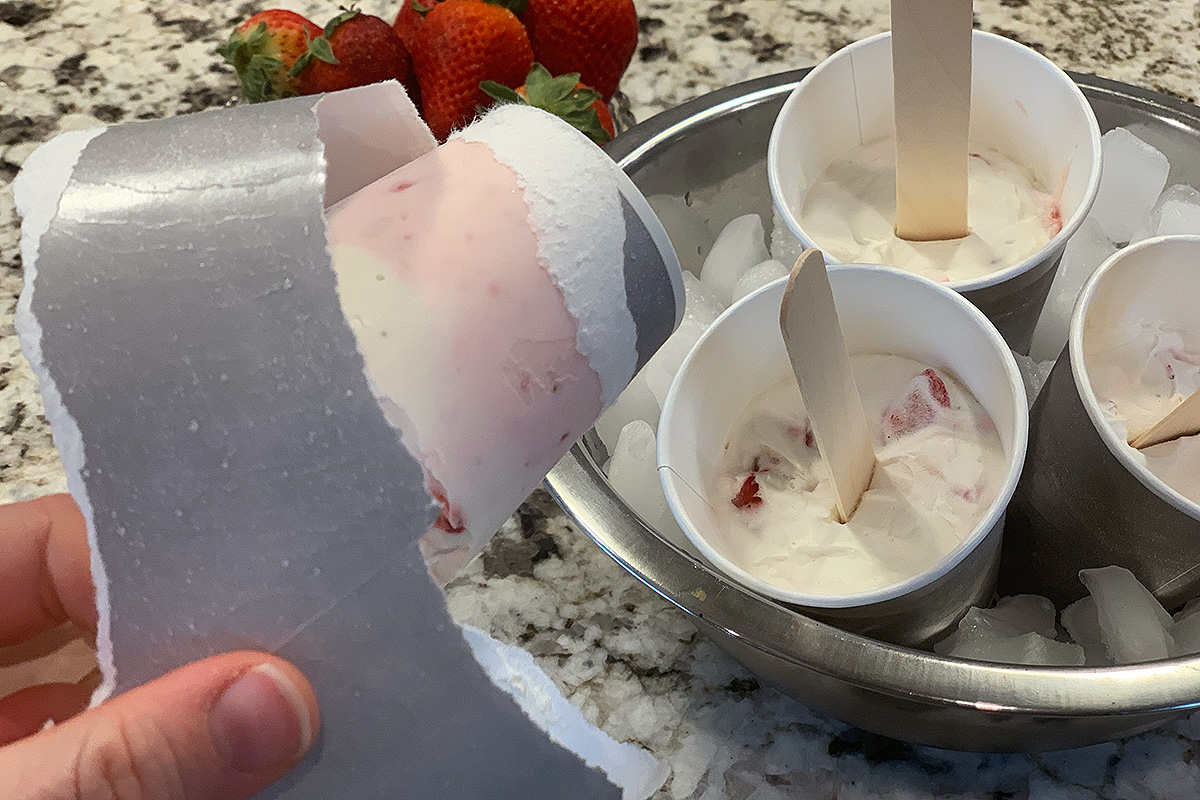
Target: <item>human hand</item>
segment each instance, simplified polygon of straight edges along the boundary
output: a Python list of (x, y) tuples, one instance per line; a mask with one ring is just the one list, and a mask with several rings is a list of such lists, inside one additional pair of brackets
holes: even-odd
[[(315, 695), (310, 685), (296, 668), (279, 658), (256, 652), (234, 652), (192, 663), (84, 712), (90, 696), (90, 686), (59, 683), (37, 686), (0, 698), (0, 797), (15, 800), (234, 800), (249, 798), (286, 774), (310, 747), (320, 724)], [(94, 634), (97, 619), (84, 520), (69, 495), (55, 495), (0, 507), (0, 647), (17, 644), (68, 621)], [(48, 718), (60, 723), (40, 731)]]

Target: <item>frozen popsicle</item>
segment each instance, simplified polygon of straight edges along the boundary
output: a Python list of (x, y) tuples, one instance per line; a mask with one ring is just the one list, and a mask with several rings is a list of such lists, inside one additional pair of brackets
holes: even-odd
[(429, 491), (442, 506), (442, 514), (422, 544), (438, 576), (445, 579), (478, 550), (572, 444), (616, 398), (639, 366), (638, 335), (625, 284), (626, 240), (638, 234), (636, 217), (626, 221), (620, 173), (604, 153), (556, 117), (533, 108), (513, 105), (497, 109), (438, 148), (340, 202), (329, 214), (328, 236), (343, 309), (357, 337), (370, 380), (389, 420), (424, 466)]

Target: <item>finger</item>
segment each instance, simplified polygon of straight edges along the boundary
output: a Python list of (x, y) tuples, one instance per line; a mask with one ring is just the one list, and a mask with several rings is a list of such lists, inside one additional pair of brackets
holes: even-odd
[(0, 606), (0, 646), (11, 645), (69, 620), (94, 635), (97, 617), (84, 519), (70, 495), (58, 494), (12, 504), (0, 505), (0, 551), (5, 555), (0, 561), (0, 587), (4, 587), (4, 596)]
[(0, 699), (0, 747), (36, 733), (44, 727), (47, 721), (63, 722), (85, 710), (96, 685), (95, 680), (88, 680), (78, 684), (56, 683), (33, 686)]
[(315, 694), (300, 672), (283, 660), (259, 653), (241, 652), (212, 657), (186, 666), (109, 701), (59, 725), (0, 749), (0, 784), (14, 800), (50, 799), (95, 800), (106, 798), (125, 800), (244, 800), (272, 784), (295, 765), (311, 745), (319, 725)]

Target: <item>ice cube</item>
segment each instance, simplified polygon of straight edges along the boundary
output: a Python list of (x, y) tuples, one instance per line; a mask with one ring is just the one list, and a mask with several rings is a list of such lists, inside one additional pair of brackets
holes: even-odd
[(777, 260), (769, 259), (752, 267), (743, 274), (734, 285), (732, 292), (731, 304), (761, 287), (789, 274), (790, 270)]
[(643, 420), (634, 420), (623, 428), (612, 451), (607, 470), (610, 483), (614, 489), (646, 523), (657, 531), (666, 539), (692, 555), (699, 556), (699, 552), (688, 540), (671, 513), (661, 486), (656, 466), (656, 435)]
[(655, 431), (643, 420), (633, 420), (622, 429), (612, 453), (608, 477), (613, 489), (646, 521), (652, 525), (657, 524), (668, 510), (657, 472)]
[(1028, 404), (1031, 408), (1055, 364), (1055, 360), (1035, 361), (1028, 356), (1013, 352), (1013, 354), (1020, 370), (1026, 392)]
[(595, 425), (596, 431), (610, 454), (614, 451), (619, 436), (623, 428), (632, 420), (641, 420), (647, 422), (653, 430), (657, 431), (660, 408), (657, 398), (651, 392), (643, 372), (635, 376), (628, 386), (618, 397), (611, 407), (603, 413)]
[(971, 608), (959, 622), (955, 633), (935, 646), (935, 653), (957, 655), (964, 652), (973, 652), (984, 643), (1013, 638), (1029, 633), (1036, 633), (1052, 639), (1056, 633), (1054, 606), (1047, 598), (1034, 595), (1017, 595), (1003, 598), (991, 609)]
[(1161, 208), (1161, 216), (1156, 234), (1160, 236), (1169, 235), (1194, 234), (1200, 234), (1200, 202), (1195, 202), (1179, 200), (1168, 200)]
[(1079, 645), (1059, 642), (1035, 632), (1029, 632), (1021, 635), (1000, 638), (971, 640), (961, 642), (947, 654), (955, 657), (976, 660), (1037, 666), (1082, 666), (1084, 662), (1084, 651)]
[(1167, 158), (1159, 151), (1124, 128), (1115, 128), (1102, 136), (1102, 169), (1100, 185), (1090, 214), (1099, 224), (1111, 241), (1121, 243), (1129, 241), (1137, 226), (1154, 205), (1166, 183), (1170, 167)]
[(1112, 664), (1103, 644), (1095, 599), (1089, 594), (1064, 609), (1061, 615), (1062, 624), (1074, 642), (1082, 647), (1085, 654), (1085, 664), (1091, 666)]
[(1200, 613), (1200, 596), (1190, 601), (1179, 611), (1174, 616), (1174, 621), (1178, 623), (1189, 617)]
[(771, 258), (764, 243), (764, 232), (761, 218), (756, 214), (747, 214), (731, 220), (722, 230), (704, 261), (700, 276), (701, 280), (721, 303), (728, 305), (731, 301), (733, 289), (737, 281), (749, 268)]
[(1175, 622), (1171, 629), (1173, 644), (1172, 655), (1179, 656), (1200, 653), (1200, 614), (1192, 613)]
[(798, 238), (794, 235), (783, 219), (777, 208), (773, 208), (773, 215), (772, 230), (770, 240), (770, 253), (773, 258), (786, 266), (790, 270), (805, 248)]
[(714, 322), (726, 308), (727, 304), (723, 302), (699, 280), (690, 274), (686, 274), (683, 281), (685, 292), (685, 319), (693, 321), (706, 328)]
[(707, 253), (711, 248), (715, 238), (710, 231), (706, 221), (706, 207), (689, 196), (681, 197), (664, 194), (656, 194), (646, 198), (662, 223), (675, 249), (683, 268), (698, 275)]
[(1141, 221), (1131, 236), (1130, 243), (1157, 236), (1183, 234), (1200, 234), (1200, 192), (1190, 186), (1182, 184), (1175, 184), (1164, 190), (1151, 210)]
[(1083, 223), (1068, 243), (1033, 334), (1029, 354), (1035, 361), (1056, 360), (1067, 342), (1071, 312), (1083, 285), (1099, 265), (1117, 250), (1096, 219), (1089, 217)]
[(723, 311), (724, 307), (701, 282), (689, 273), (685, 272), (683, 278), (686, 300), (684, 317), (679, 327), (650, 360), (642, 370), (648, 386), (660, 405), (664, 404), (668, 390), (684, 359), (701, 336)]
[(1154, 660), (1168, 657), (1173, 649), (1169, 628), (1174, 621), (1158, 601), (1129, 570), (1116, 566), (1102, 568), (1080, 570), (1080, 577), (1096, 602), (1098, 620), (1105, 649), (1115, 664), (1126, 664)]
[(1018, 633), (1035, 632), (1052, 639), (1056, 634), (1056, 611), (1052, 602), (1044, 597), (1028, 594), (1004, 597), (999, 600), (995, 607), (985, 612), (994, 620), (996, 625), (1003, 624), (1008, 626)]

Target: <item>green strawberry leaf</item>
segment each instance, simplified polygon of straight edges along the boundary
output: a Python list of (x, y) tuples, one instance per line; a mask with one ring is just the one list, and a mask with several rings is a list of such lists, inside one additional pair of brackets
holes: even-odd
[(484, 2), (502, 7), (507, 9), (515, 15), (519, 17), (525, 12), (529, 0), (484, 0)]
[(261, 54), (256, 54), (250, 58), (246, 67), (240, 76), (243, 89), (243, 99), (251, 103), (268, 101), (276, 98), (272, 77), (277, 71), (282, 69), (283, 64), (279, 59)]
[(310, 55), (324, 62), (336, 65), (340, 63), (334, 54), (329, 40), (325, 34), (314, 39), (309, 43), (309, 47), (306, 55)]
[(481, 81), (480, 88), (499, 103), (517, 103), (530, 105), (552, 113), (564, 120), (585, 134), (594, 142), (601, 145), (610, 141), (611, 137), (601, 124), (598, 112), (592, 105), (601, 98), (599, 91), (579, 85), (579, 73), (571, 73), (555, 77), (539, 63), (535, 63), (527, 77), (524, 86), (524, 96), (514, 90), (493, 81)]
[(416, 11), (421, 17), (425, 17), (433, 8), (430, 6), (426, 6), (419, 2), (419, 0), (409, 0), (414, 11)]
[(523, 99), (516, 91), (509, 87), (494, 81), (487, 80), (480, 83), (480, 89), (486, 94), (501, 103), (515, 103), (520, 104), (525, 103)]

